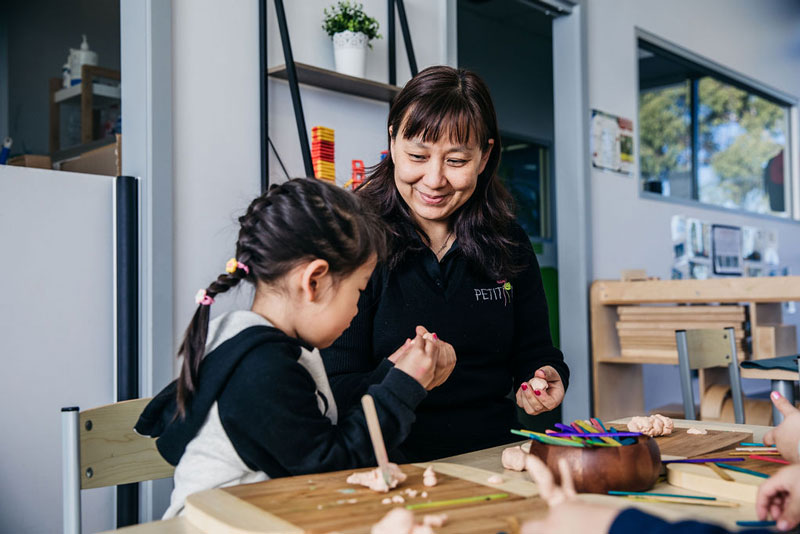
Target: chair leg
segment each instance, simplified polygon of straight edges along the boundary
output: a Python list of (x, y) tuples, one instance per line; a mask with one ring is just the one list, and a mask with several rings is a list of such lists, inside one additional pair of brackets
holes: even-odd
[(62, 429), (62, 468), (63, 534), (81, 534), (80, 467), (79, 428), (79, 407), (66, 407), (61, 409)]
[(680, 375), (682, 396), (684, 408), (684, 417), (688, 420), (697, 420), (693, 395), (691, 376), (691, 370), (689, 364), (687, 340), (685, 330), (680, 330), (675, 332), (679, 359), (679, 371)]
[(729, 374), (731, 386), (731, 390), (734, 407), (735, 424), (745, 424), (745, 418), (743, 394), (740, 375), (736, 344), (735, 339), (735, 332), (733, 328), (727, 328), (726, 331), (730, 342), (731, 360), (729, 367)]

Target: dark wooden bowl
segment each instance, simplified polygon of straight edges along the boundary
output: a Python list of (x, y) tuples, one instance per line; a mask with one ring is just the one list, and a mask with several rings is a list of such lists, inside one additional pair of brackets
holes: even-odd
[(560, 475), (558, 467), (558, 458), (565, 458), (570, 468), (576, 489), (580, 493), (606, 493), (610, 490), (623, 491), (644, 491), (650, 489), (657, 480), (661, 465), (660, 450), (655, 440), (647, 436), (639, 436), (635, 444), (617, 447), (604, 447), (584, 448), (544, 444), (533, 439), (529, 453), (537, 455), (549, 468), (560, 485)]

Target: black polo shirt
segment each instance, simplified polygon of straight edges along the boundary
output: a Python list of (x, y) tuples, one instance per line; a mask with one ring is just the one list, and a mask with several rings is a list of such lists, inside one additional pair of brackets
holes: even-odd
[(559, 372), (566, 388), (569, 371), (559, 350), (553, 347), (549, 329), (548, 312), (537, 260), (527, 235), (515, 224), (512, 234), (518, 245), (517, 253), (527, 266), (521, 274), (510, 280), (495, 280), (471, 263), (455, 243), (440, 262), (427, 246), (409, 252), (397, 267), (390, 271), (384, 266), (378, 266), (359, 302), (359, 312), (348, 330), (322, 355), (336, 400), (342, 411), (357, 403), (369, 385), (380, 381), (393, 364), (385, 359), (414, 334), (415, 327), (420, 324), (454, 346), (457, 361), (454, 371), (444, 384), (432, 390), (417, 408), (417, 419), (397, 458), (408, 461), (425, 461), (518, 440), (508, 431), (518, 425), (514, 403), (507, 398), (508, 393), (533, 376), (538, 367), (549, 364)]

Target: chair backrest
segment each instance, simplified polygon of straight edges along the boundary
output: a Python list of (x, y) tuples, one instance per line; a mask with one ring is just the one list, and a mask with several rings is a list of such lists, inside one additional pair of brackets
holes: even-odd
[(172, 477), (175, 468), (164, 460), (156, 448), (155, 439), (137, 434), (133, 428), (139, 416), (151, 399), (146, 398), (120, 402), (82, 411), (79, 416), (81, 481), (81, 488), (86, 489)]
[(120, 402), (79, 412), (75, 407), (62, 409), (63, 495), (63, 528), (65, 533), (81, 534), (81, 515), (80, 490), (166, 478), (173, 475), (174, 467), (164, 460), (157, 450), (154, 438), (139, 435), (133, 429), (138, 418), (151, 398), (146, 398)]
[(743, 425), (745, 421), (744, 407), (735, 336), (735, 331), (733, 327), (724, 329), (711, 329), (679, 330), (675, 332), (678, 352), (682, 394), (685, 419), (696, 420), (696, 414), (691, 375), (691, 370), (713, 367), (728, 367), (733, 401), (735, 422)]

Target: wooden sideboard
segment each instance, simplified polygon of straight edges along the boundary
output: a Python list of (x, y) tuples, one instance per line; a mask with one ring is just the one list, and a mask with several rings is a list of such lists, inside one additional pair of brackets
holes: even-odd
[[(664, 280), (627, 282), (598, 280), (592, 284), (590, 294), (590, 308), (593, 382), (593, 413), (603, 419), (611, 419), (634, 413), (644, 414), (644, 396), (642, 374), (642, 364), (677, 365), (677, 357), (622, 355), (616, 325), (618, 319), (617, 306), (645, 305), (713, 304), (743, 304), (747, 306), (747, 320), (750, 326), (751, 348), (745, 358), (771, 357), (772, 355), (759, 354), (759, 347), (770, 346), (758, 339), (760, 325), (782, 324), (782, 302), (800, 301), (800, 276), (779, 277), (754, 277), (701, 280)], [(680, 392), (676, 391), (676, 400), (680, 402)]]

